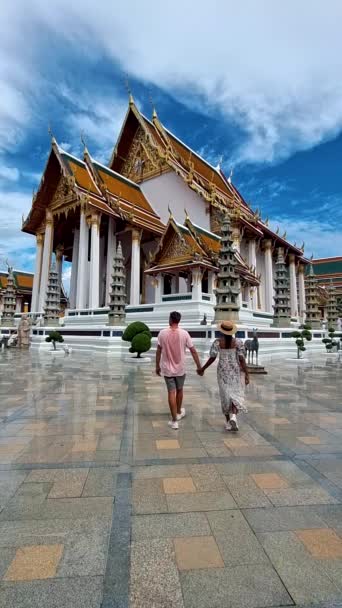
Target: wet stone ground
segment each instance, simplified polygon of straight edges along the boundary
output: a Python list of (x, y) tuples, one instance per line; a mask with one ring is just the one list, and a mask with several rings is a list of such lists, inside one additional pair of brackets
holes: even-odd
[(177, 433), (167, 426), (168, 415), (163, 380), (155, 377), (151, 365), (138, 367), (107, 356), (73, 353), (67, 356), (10, 351), (0, 352), (0, 608), (255, 608), (316, 605), (322, 608), (342, 606), (342, 368), (333, 357), (317, 356), (306, 365), (283, 360), (268, 364), (268, 376), (253, 377), (248, 393), (249, 413), (242, 417), (239, 434), (224, 433), (216, 386), (216, 374), (213, 366), (202, 379), (196, 375), (190, 361), (185, 400), (187, 414)]

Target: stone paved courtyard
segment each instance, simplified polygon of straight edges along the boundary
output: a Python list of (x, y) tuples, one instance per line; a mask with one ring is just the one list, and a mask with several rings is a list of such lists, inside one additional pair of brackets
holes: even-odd
[(243, 417), (239, 435), (224, 433), (217, 395), (214, 367), (203, 378), (198, 378), (189, 362), (185, 404), (188, 413), (178, 432), (169, 429), (163, 381), (153, 375), (153, 367), (128, 364), (107, 356), (72, 353), (70, 357), (10, 351), (0, 353), (0, 608), (254, 608), (292, 606), (342, 607), (342, 370), (333, 357), (317, 357), (307, 365), (284, 361), (268, 364), (269, 376), (253, 377), (248, 393), (249, 413)]

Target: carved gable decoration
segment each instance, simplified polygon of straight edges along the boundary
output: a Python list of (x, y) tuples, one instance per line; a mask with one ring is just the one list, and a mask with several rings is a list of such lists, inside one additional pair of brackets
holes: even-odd
[(70, 179), (61, 177), (57, 187), (50, 203), (48, 206), (53, 211), (62, 206), (68, 205), (75, 200), (76, 196), (74, 189), (74, 183), (70, 177)]
[(193, 253), (190, 246), (184, 241), (180, 237), (175, 231), (167, 243), (165, 243), (158, 257), (158, 264), (164, 263), (162, 264), (173, 262), (177, 259), (191, 256)]
[(211, 205), (210, 208), (210, 231), (218, 235), (221, 235), (221, 228), (224, 217), (224, 214), (220, 209), (213, 205)]
[(147, 178), (161, 173), (163, 170), (168, 169), (168, 165), (163, 158), (160, 151), (155, 147), (151, 143), (148, 136), (145, 132), (142, 127), (139, 127), (131, 145), (126, 159), (120, 172), (126, 177), (137, 183), (138, 183)]

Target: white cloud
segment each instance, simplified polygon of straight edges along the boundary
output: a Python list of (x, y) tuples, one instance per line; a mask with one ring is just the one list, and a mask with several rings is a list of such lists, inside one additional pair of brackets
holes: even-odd
[(315, 258), (339, 256), (341, 254), (342, 230), (340, 223), (331, 222), (323, 220), (315, 219), (309, 217), (297, 220), (293, 217), (284, 215), (271, 219), (272, 228), (280, 227), (280, 235), (287, 231), (287, 240), (300, 246), (305, 242), (305, 256), (310, 257), (312, 253)]
[(19, 179), (20, 173), (18, 169), (14, 167), (9, 167), (2, 165), (0, 165), (0, 178), (1, 178), (8, 181), (16, 181)]
[(63, 265), (62, 280), (63, 285), (65, 290), (68, 295), (70, 291), (70, 285), (71, 275), (72, 265), (69, 263), (64, 261)]
[(31, 255), (28, 250), (35, 247), (35, 238), (20, 231), (22, 222), (22, 215), (27, 215), (31, 206), (31, 195), (23, 193), (19, 191), (0, 191), (0, 215), (1, 219), (0, 226), (0, 257), (4, 259), (8, 258), (11, 264), (18, 268), (24, 266), (28, 269), (33, 269), (34, 259), (34, 254)]

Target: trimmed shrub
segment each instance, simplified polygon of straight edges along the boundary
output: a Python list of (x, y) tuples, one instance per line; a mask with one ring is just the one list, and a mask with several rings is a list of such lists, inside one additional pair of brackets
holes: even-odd
[(131, 346), (129, 350), (132, 353), (137, 353), (137, 358), (140, 358), (142, 353), (149, 351), (151, 347), (151, 341), (152, 335), (147, 325), (141, 322), (137, 321), (130, 324), (126, 329), (122, 337), (123, 340), (131, 342)]
[(151, 337), (151, 332), (146, 324), (142, 322), (136, 321), (137, 322), (133, 322), (127, 326), (122, 337), (122, 340), (130, 342), (132, 342), (134, 336), (140, 333), (147, 332)]
[(50, 343), (52, 342), (54, 350), (56, 350), (56, 343), (60, 343), (64, 342), (64, 339), (60, 332), (56, 331), (50, 331), (48, 335), (45, 340), (46, 342)]
[(297, 358), (300, 359), (300, 353), (305, 351), (306, 349), (305, 344), (305, 340), (307, 341), (311, 341), (312, 339), (311, 326), (308, 324), (304, 324), (299, 327), (299, 330), (292, 332), (291, 336), (296, 339), (297, 353)]

